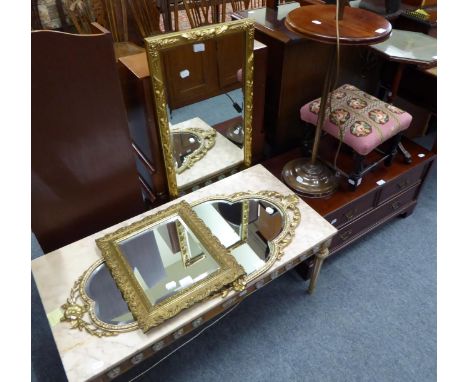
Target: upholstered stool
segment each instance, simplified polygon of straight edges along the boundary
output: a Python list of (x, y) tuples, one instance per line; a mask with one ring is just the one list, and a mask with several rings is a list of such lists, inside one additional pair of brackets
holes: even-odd
[[(323, 127), (323, 131), (333, 136), (354, 150), (356, 154), (356, 162), (354, 172), (348, 175), (348, 182), (355, 188), (360, 184), (363, 175), (383, 160), (388, 167), (396, 155), (402, 132), (409, 127), (412, 118), (410, 114), (392, 105), (386, 103), (366, 93), (351, 85), (346, 84), (333, 91), (330, 96), (331, 112), (327, 111)], [(301, 120), (316, 125), (317, 123), (320, 104), (320, 98), (304, 105), (300, 110)], [(382, 159), (367, 166), (364, 163), (367, 155), (389, 139), (393, 139), (389, 149), (385, 151)]]

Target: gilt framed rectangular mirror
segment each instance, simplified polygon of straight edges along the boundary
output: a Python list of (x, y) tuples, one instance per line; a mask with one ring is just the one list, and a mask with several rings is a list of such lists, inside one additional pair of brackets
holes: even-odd
[(209, 181), (216, 180), (251, 165), (252, 128), (253, 68), (253, 45), (254, 29), (253, 22), (247, 19), (202, 27), (185, 31), (172, 33), (146, 38), (145, 42), (153, 88), (156, 114), (159, 128), (170, 197), (175, 197)]
[(219, 291), (245, 274), (244, 270), (230, 253), (211, 232), (203, 222), (193, 211), (187, 202), (182, 201), (130, 225), (122, 228), (101, 238), (96, 241), (106, 263), (131, 312), (137, 321), (140, 328), (145, 331), (176, 315), (181, 311)]

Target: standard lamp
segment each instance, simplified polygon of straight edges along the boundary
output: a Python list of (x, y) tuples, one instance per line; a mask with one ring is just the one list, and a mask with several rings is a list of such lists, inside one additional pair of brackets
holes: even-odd
[(286, 17), (285, 24), (288, 29), (309, 39), (330, 45), (329, 61), (322, 89), (322, 94), (311, 157), (294, 159), (286, 164), (282, 172), (283, 179), (287, 185), (299, 193), (309, 197), (324, 197), (330, 195), (336, 190), (338, 183), (336, 176), (329, 168), (317, 159), (321, 133), (325, 119), (331, 91), (336, 78), (335, 68), (337, 60), (336, 51), (336, 45), (368, 45), (384, 41), (389, 37), (391, 30), (391, 25), (385, 18), (371, 12), (356, 8), (346, 7), (344, 0), (335, 5), (311, 5), (298, 8), (290, 12)]

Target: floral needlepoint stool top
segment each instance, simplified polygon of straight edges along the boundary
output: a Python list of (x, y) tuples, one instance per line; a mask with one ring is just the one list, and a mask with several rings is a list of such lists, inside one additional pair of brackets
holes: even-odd
[[(392, 105), (386, 103), (352, 85), (347, 84), (341, 86), (331, 93), (330, 100), (330, 108), (327, 108), (324, 122), (323, 130), (349, 146), (361, 156), (365, 156), (389, 139), (393, 137), (399, 138), (401, 132), (408, 128), (412, 120), (412, 115)], [(317, 124), (321, 100), (318, 98), (304, 105), (300, 110), (301, 119), (308, 123)], [(365, 171), (361, 168), (356, 170), (354, 176), (360, 178)], [(394, 145), (392, 147), (392, 158), (396, 153)], [(358, 167), (363, 167), (361, 162)]]
[[(385, 141), (408, 128), (413, 118), (410, 114), (394, 106), (386, 103), (351, 85), (346, 84), (335, 90), (331, 95), (331, 112), (327, 110), (323, 130), (341, 140), (361, 155), (366, 155)], [(319, 98), (308, 103), (301, 108), (300, 113), (302, 120), (315, 125), (317, 124), (319, 108), (321, 100)]]

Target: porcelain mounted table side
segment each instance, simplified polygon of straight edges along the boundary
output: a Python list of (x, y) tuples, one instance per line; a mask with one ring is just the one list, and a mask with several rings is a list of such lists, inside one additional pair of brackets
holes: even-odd
[[(337, 36), (336, 31), (336, 5), (311, 5), (298, 8), (290, 12), (286, 18), (285, 24), (288, 29), (306, 38), (330, 45), (329, 63), (322, 90), (322, 100), (328, 100), (329, 94), (335, 81), (336, 51)], [(317, 161), (317, 154), (320, 140), (320, 136), (326, 113), (327, 102), (321, 102), (311, 159), (307, 158), (299, 158), (287, 163), (282, 172), (283, 179), (290, 187), (302, 194), (313, 197), (324, 197), (330, 195), (336, 190), (337, 184), (336, 179), (329, 168)], [(345, 7), (343, 0), (339, 12), (339, 44), (344, 45), (370, 45), (385, 41), (389, 36), (392, 29), (391, 25), (384, 17), (368, 11), (357, 8)]]

